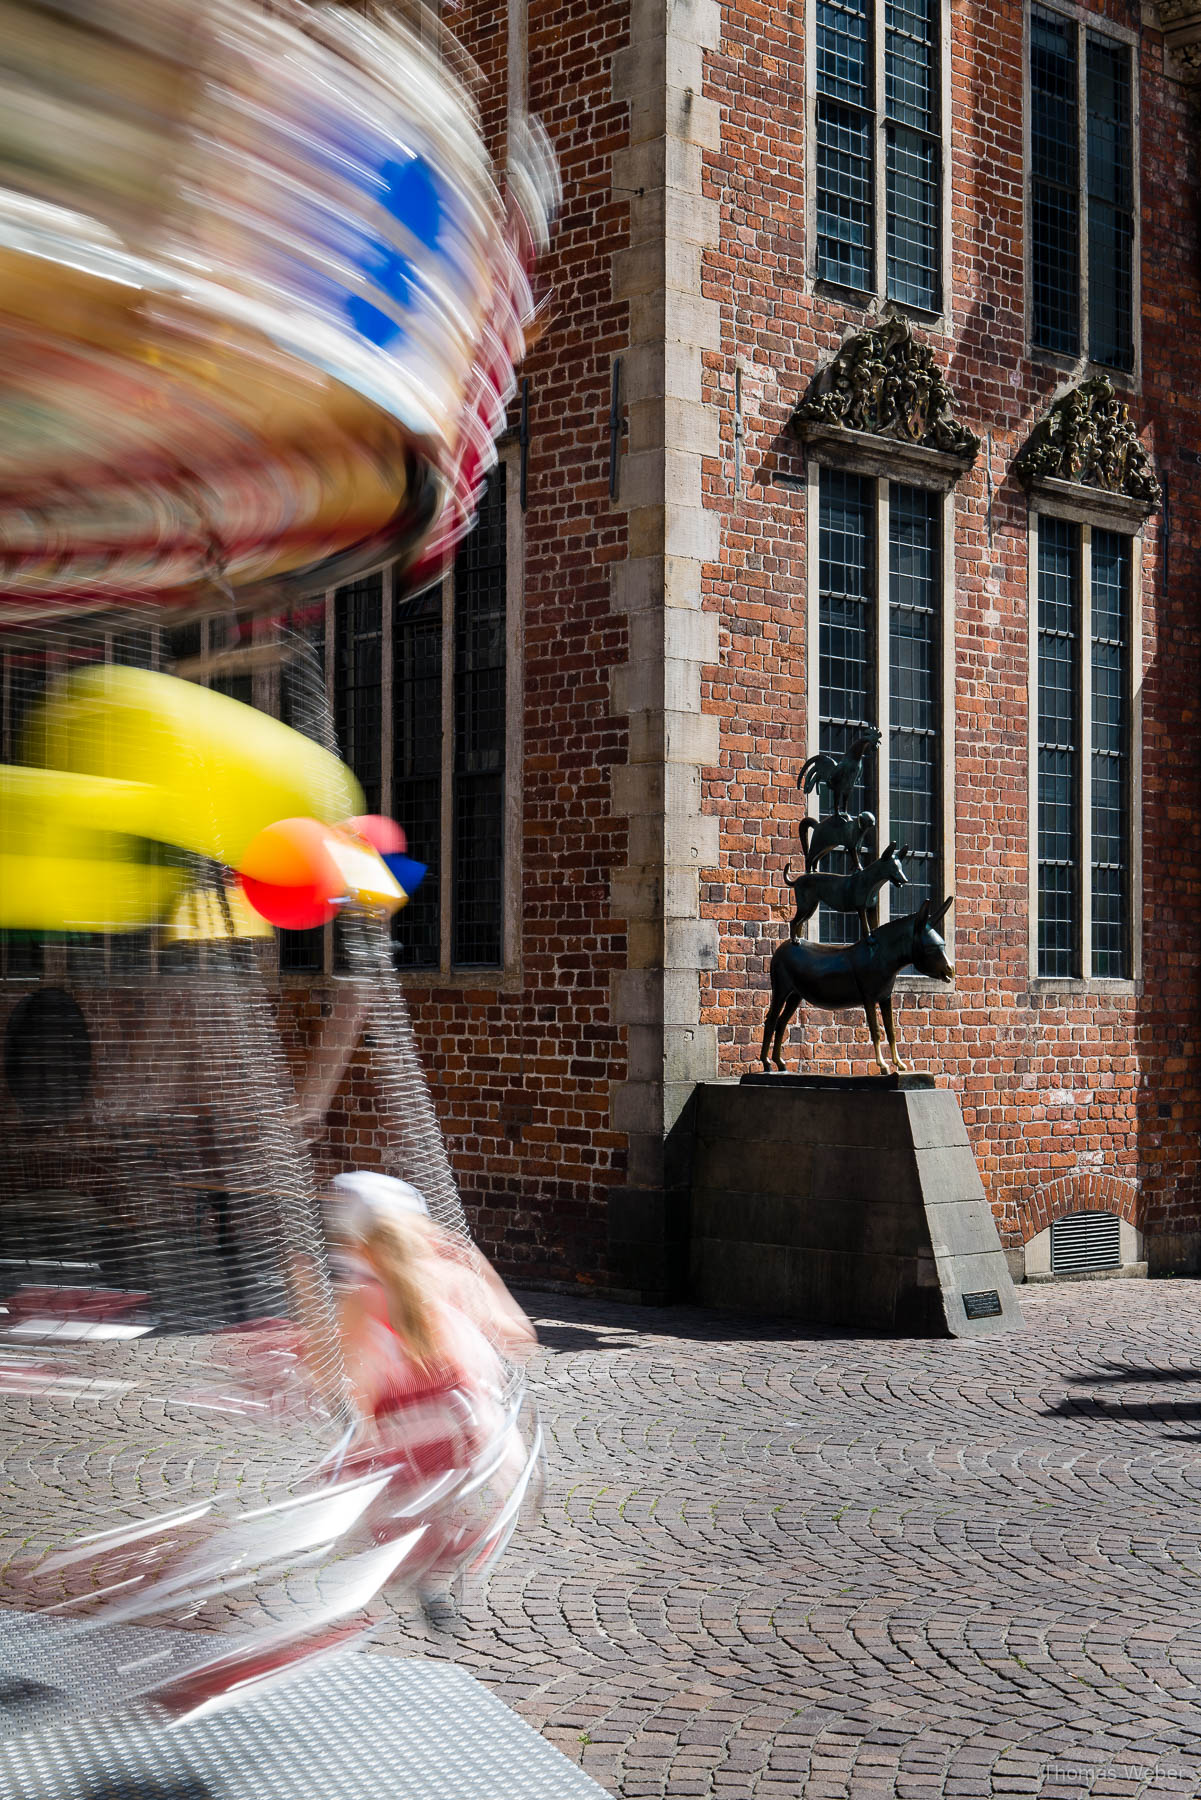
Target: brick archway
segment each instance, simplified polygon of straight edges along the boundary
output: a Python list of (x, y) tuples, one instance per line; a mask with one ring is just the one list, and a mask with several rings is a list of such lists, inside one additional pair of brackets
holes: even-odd
[(1064, 1176), (1038, 1189), (1020, 1210), (1022, 1241), (1027, 1242), (1063, 1215), (1084, 1211), (1109, 1211), (1133, 1226), (1139, 1227), (1140, 1194), (1136, 1183), (1109, 1174), (1088, 1172)]

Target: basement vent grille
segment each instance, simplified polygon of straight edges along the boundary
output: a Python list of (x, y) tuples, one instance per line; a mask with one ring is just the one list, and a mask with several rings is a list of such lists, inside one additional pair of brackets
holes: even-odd
[(1051, 1268), (1055, 1273), (1073, 1273), (1118, 1268), (1121, 1262), (1120, 1249), (1120, 1221), (1116, 1214), (1103, 1211), (1074, 1213), (1055, 1220), (1051, 1228)]

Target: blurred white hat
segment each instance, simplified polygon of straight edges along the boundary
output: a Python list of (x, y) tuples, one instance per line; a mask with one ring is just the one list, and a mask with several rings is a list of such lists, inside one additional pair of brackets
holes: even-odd
[(355, 1236), (364, 1237), (376, 1221), (414, 1213), (429, 1217), (428, 1204), (417, 1188), (402, 1180), (371, 1171), (349, 1171), (333, 1178), (332, 1187), (345, 1202), (345, 1211), (341, 1213), (339, 1223)]

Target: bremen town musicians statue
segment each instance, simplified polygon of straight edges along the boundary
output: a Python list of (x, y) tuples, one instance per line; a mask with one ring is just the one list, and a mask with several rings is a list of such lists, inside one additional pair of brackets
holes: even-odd
[[(895, 1070), (905, 1069), (896, 1047), (892, 995), (897, 973), (911, 965), (927, 976), (948, 982), (954, 977), (937, 927), (951, 904), (924, 901), (913, 914), (878, 925), (875, 902), (884, 886), (907, 886), (903, 864), (909, 848), (891, 843), (879, 850), (874, 816), (851, 808), (866, 760), (877, 753), (882, 733), (863, 726), (841, 755), (819, 752), (803, 764), (797, 782), (806, 795), (827, 794), (830, 809), (817, 819), (806, 817), (799, 826), (804, 873), (783, 872), (796, 900), (789, 937), (771, 961), (771, 998), (760, 1052), (764, 1068), (782, 1070), (783, 1034), (801, 1002), (827, 1009), (864, 1008), (879, 1070), (887, 1072), (880, 1041), (879, 1014)], [(942, 486), (951, 484), (976, 460), (980, 440), (954, 416), (953, 397), (930, 347), (915, 340), (907, 320), (895, 317), (848, 337), (830, 363), (817, 371), (790, 424), (809, 454), (831, 453), (852, 468), (914, 470), (916, 478)], [(841, 945), (809, 942), (801, 930), (822, 905), (859, 919), (858, 941)]]
[[(950, 982), (954, 974), (937, 926), (951, 904), (950, 898), (936, 908), (925, 900), (915, 914), (876, 924), (878, 894), (887, 883), (900, 889), (907, 884), (902, 864), (909, 848), (890, 843), (877, 855), (874, 818), (869, 812), (851, 813), (852, 795), (861, 778), (864, 760), (875, 753), (882, 737), (877, 727), (868, 727), (839, 758), (823, 751), (805, 760), (797, 784), (807, 795), (825, 789), (833, 809), (818, 822), (807, 816), (799, 827), (805, 870), (794, 878), (788, 863), (784, 877), (796, 900), (788, 941), (777, 949), (771, 961), (771, 996), (760, 1053), (765, 1068), (785, 1069), (781, 1054), (784, 1033), (801, 1002), (829, 1010), (863, 1006), (879, 1070), (887, 1072), (880, 1041), (878, 1010), (895, 1070), (906, 1068), (897, 1050), (892, 995), (897, 973), (911, 965), (932, 978)], [(809, 943), (798, 934), (822, 903), (836, 911), (858, 915), (859, 941), (844, 945)], [(845, 852), (851, 868), (838, 874), (818, 866), (833, 851)]]

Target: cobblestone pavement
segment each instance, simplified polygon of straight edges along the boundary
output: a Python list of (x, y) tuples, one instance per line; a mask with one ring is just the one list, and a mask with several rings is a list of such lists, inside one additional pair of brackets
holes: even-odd
[(536, 1372), (550, 1437), (551, 1474), (542, 1525), (517, 1540), (487, 1591), (448, 1632), (397, 1615), (380, 1635), (382, 1650), (451, 1656), (468, 1667), (616, 1795), (792, 1800), (1201, 1795), (1201, 1285), (1183, 1282), (1105, 1282), (1022, 1290), (1027, 1332), (985, 1342), (902, 1342), (779, 1330), (691, 1310), (654, 1311), (529, 1295), (545, 1344)]
[[(689, 1309), (661, 1311), (527, 1295), (544, 1343), (533, 1368), (550, 1437), (550, 1477), (541, 1523), (516, 1540), (487, 1590), (440, 1632), (411, 1610), (388, 1615), (378, 1635), (379, 1652), (450, 1657), (464, 1665), (622, 1800), (726, 1795), (731, 1800), (973, 1800), (985, 1796), (1201, 1795), (1201, 1284), (1114, 1281), (1022, 1290), (1027, 1331), (984, 1343), (898, 1341), (776, 1327)], [(166, 1398), (209, 1376), (179, 1339), (118, 1355), (80, 1401), (6, 1399), (0, 1436), (0, 1559), (232, 1484), (247, 1497), (277, 1489), (289, 1457), (300, 1471), (321, 1452), (321, 1433), (279, 1435)]]

